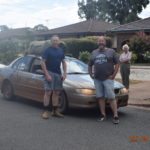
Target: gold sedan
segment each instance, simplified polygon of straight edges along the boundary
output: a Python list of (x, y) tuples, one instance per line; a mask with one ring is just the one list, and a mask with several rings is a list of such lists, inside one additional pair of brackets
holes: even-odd
[[(10, 65), (6, 66), (2, 65), (1, 67), (0, 65), (0, 88), (3, 95), (5, 99), (13, 99), (15, 95), (16, 96), (20, 96), (29, 99), (41, 102), (43, 101), (44, 89), (43, 82), (44, 80), (44, 76), (40, 66), (41, 58), (33, 55), (25, 55), (27, 56), (20, 57), (13, 61)], [(81, 61), (77, 59), (70, 57), (66, 57), (67, 69), (67, 78), (64, 82), (63, 85), (64, 89), (61, 94), (60, 103), (60, 111), (63, 112), (67, 111), (68, 108), (73, 107), (89, 108), (93, 108), (97, 107), (97, 103), (96, 99), (94, 83), (92, 79), (90, 77), (87, 71), (87, 65)], [(128, 94), (126, 90), (122, 84), (116, 81), (115, 82), (114, 86), (115, 90), (116, 98), (118, 103), (118, 107), (127, 106), (128, 102)]]

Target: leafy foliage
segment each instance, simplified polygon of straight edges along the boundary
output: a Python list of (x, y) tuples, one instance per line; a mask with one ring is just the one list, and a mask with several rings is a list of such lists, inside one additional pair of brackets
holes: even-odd
[(86, 2), (83, 0), (82, 1), (78, 1), (79, 11), (78, 9), (78, 14), (80, 17), (81, 18), (86, 18), (87, 20), (92, 19), (96, 19), (97, 17), (98, 12), (97, 9), (97, 2), (92, 0), (86, 0)]
[(77, 58), (79, 57), (79, 53), (83, 51), (93, 52), (92, 51), (92, 50), (97, 48), (97, 46), (96, 42), (90, 39), (80, 38), (81, 39), (73, 38), (70, 38), (62, 40), (66, 43), (66, 53), (72, 54), (72, 56)]
[(146, 51), (143, 55), (144, 56), (144, 60), (148, 63), (150, 63), (150, 51)]
[(2, 41), (1, 39), (0, 44), (0, 63), (8, 64), (9, 63), (14, 59), (17, 57), (18, 49), (19, 46), (18, 46), (17, 42), (10, 40), (4, 40)]
[(86, 63), (88, 63), (90, 58), (90, 53), (87, 51), (82, 51), (84, 52), (80, 52), (79, 55), (79, 59)]
[[(80, 54), (80, 52), (88, 51), (90, 53), (99, 46), (97, 44), (97, 38), (99, 37), (95, 36), (86, 36), (88, 37), (78, 38), (73, 38), (63, 39), (63, 40), (66, 44), (66, 53), (68, 54), (72, 54), (72, 56), (78, 58)], [(108, 48), (109, 46), (109, 49), (112, 45), (112, 41), (110, 37), (106, 37), (106, 42)]]
[[(51, 44), (49, 40), (47, 41), (36, 41), (30, 42), (32, 41), (32, 37), (30, 38), (27, 37), (23, 40), (14, 39), (12, 40), (6, 40), (0, 41), (0, 63), (4, 63), (7, 64), (11, 62), (12, 60), (18, 56), (18, 54), (23, 53), (23, 54), (27, 52), (29, 54), (41, 55), (44, 49), (48, 47)], [(89, 37), (79, 38), (74, 38), (62, 39), (62, 41), (60, 45), (65, 51), (65, 53), (77, 58), (79, 58), (80, 55), (84, 55), (82, 57), (84, 59), (83, 57), (87, 57), (84, 51), (86, 51), (89, 53), (90, 53), (95, 49), (98, 47), (97, 42), (97, 37), (95, 36), (87, 36)], [(110, 37), (106, 37), (107, 47), (111, 47), (111, 39)], [(30, 39), (31, 41), (28, 40)], [(84, 52), (83, 54), (81, 53)]]
[(138, 59), (137, 54), (133, 52), (132, 55), (131, 63), (134, 64), (137, 60)]
[(8, 27), (7, 25), (0, 25), (0, 32), (6, 31), (10, 29)]
[(33, 30), (38, 31), (48, 31), (48, 27), (43, 25), (44, 24), (39, 24), (35, 26), (34, 26)]
[(141, 35), (139, 34), (135, 36), (130, 39), (130, 48), (136, 55), (137, 53), (137, 62), (141, 63), (143, 62), (147, 62), (146, 60), (148, 59), (145, 59), (149, 57), (147, 57), (150, 51), (150, 36), (146, 35)]
[(149, 4), (149, 0), (85, 0), (79, 0), (78, 3), (79, 8), (78, 13), (78, 14), (80, 17), (81, 18), (86, 18), (87, 20), (92, 19), (100, 19), (109, 22), (114, 22), (122, 24), (137, 20), (139, 20), (138, 14), (142, 12), (143, 8), (147, 8), (145, 7)]

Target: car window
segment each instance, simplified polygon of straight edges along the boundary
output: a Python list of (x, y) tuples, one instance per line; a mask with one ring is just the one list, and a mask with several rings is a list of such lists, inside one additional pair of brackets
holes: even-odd
[(22, 58), (20, 58), (15, 61), (11, 63), (13, 64), (11, 64), (13, 69), (17, 69), (18, 66), (20, 61), (22, 61)]
[(36, 73), (37, 70), (42, 70), (41, 65), (41, 59), (37, 58), (35, 58), (32, 63), (31, 67), (30, 72), (35, 73)]
[(87, 64), (86, 64), (79, 60), (75, 59), (69, 59), (71, 60), (67, 59), (69, 60), (66, 59), (67, 67), (67, 73), (77, 73), (81, 74), (79, 73), (83, 74), (87, 74), (88, 72), (88, 68)]
[(28, 56), (24, 56), (26, 57), (23, 57), (16, 61), (12, 66), (13, 69), (15, 69), (23, 71), (28, 71), (30, 66), (29, 66), (32, 58)]

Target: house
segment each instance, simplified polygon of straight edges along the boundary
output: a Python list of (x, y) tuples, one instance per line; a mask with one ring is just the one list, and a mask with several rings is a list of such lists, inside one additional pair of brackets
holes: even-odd
[(10, 29), (6, 31), (0, 32), (0, 39), (21, 38), (22, 38), (33, 35), (32, 36), (36, 39), (34, 40), (45, 40), (49, 39), (52, 35), (56, 34), (62, 38), (75, 37), (93, 36), (98, 35), (102, 35), (106, 34), (107, 30), (109, 30), (112, 28), (116, 27), (116, 25), (102, 21), (94, 20), (86, 20), (88, 21), (84, 21), (77, 23), (73, 24), (64, 26), (63, 27), (55, 28), (50, 30), (44, 31), (45, 30), (36, 31), (30, 28), (26, 28)]
[(150, 17), (148, 18), (143, 19), (136, 21), (132, 22), (122, 25), (115, 27), (110, 30), (108, 30), (108, 32), (112, 37), (113, 35), (113, 40), (114, 46), (115, 48), (120, 49), (124, 44), (129, 42), (130, 38), (137, 34), (139, 31), (141, 35), (142, 34), (150, 35)]
[(91, 36), (102, 35), (106, 34), (107, 31), (115, 27), (117, 27), (117, 25), (111, 23), (103, 22), (105, 21), (93, 20), (88, 20), (84, 21), (77, 23), (61, 27), (52, 29), (48, 31), (44, 32), (37, 32), (35, 33), (36, 37), (43, 38), (46, 40), (50, 38), (52, 35), (56, 34), (62, 38), (74, 37), (79, 38), (77, 37)]
[(129, 42), (130, 38), (135, 35), (139, 32), (149, 35), (150, 35), (150, 16), (149, 18), (143, 19), (129, 23), (122, 25), (118, 25), (106, 22), (99, 20), (88, 20), (57, 28), (51, 29), (46, 31), (44, 30), (40, 30), (36, 31), (36, 30), (30, 28), (26, 28), (10, 29), (9, 30), (0, 32), (0, 40), (3, 39), (19, 38), (20, 39), (25, 38), (37, 40), (46, 40), (50, 39), (51, 36), (56, 34), (62, 38), (66, 38), (75, 37), (77, 38), (87, 36), (107, 35), (109, 35), (112, 37), (113, 41), (113, 48), (120, 49), (122, 46), (124, 44), (128, 42)]

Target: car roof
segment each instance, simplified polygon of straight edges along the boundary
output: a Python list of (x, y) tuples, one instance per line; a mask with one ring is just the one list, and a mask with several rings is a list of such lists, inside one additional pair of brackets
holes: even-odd
[[(28, 55), (25, 55), (22, 57), (26, 56), (30, 56), (30, 57), (42, 59), (42, 57), (38, 55), (30, 54), (26, 54)], [(78, 60), (76, 58), (69, 56), (65, 56), (65, 59), (70, 60)]]

